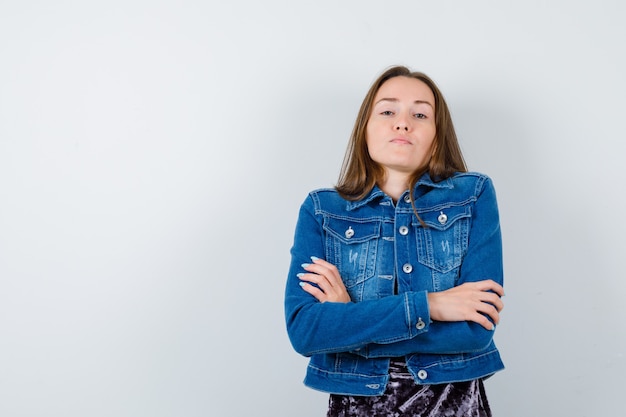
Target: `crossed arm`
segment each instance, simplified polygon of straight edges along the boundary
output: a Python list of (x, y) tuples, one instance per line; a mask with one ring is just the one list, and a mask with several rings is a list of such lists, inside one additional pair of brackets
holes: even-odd
[[(427, 298), (431, 320), (446, 322), (468, 321), (477, 323), (488, 330), (493, 330), (494, 324), (498, 324), (500, 320), (500, 313), (504, 306), (501, 298), (504, 294), (503, 287), (495, 281), (489, 279), (475, 282), (467, 282), (444, 291), (428, 293)], [(299, 276), (303, 290), (310, 294), (321, 302), (332, 302), (347, 303), (351, 301), (350, 297), (344, 285), (338, 270), (334, 265), (321, 259), (313, 258), (311, 263), (304, 266), (307, 273), (301, 274)]]

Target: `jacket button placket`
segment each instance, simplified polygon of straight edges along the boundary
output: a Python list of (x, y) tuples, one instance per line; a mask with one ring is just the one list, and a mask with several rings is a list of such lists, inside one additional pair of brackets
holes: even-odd
[[(409, 226), (411, 225), (411, 214), (404, 214), (400, 215), (396, 214), (396, 221), (398, 238), (397, 240), (398, 250), (397, 254), (407, 254), (407, 249), (411, 247), (410, 242), (410, 238), (411, 230)], [(401, 268), (404, 274), (411, 274), (414, 268), (410, 261), (405, 258)], [(405, 288), (410, 288), (411, 286), (409, 282), (405, 280), (399, 280), (404, 282), (399, 285)], [(405, 204), (411, 204), (407, 194), (403, 199)], [(403, 260), (398, 259), (399, 263)], [(406, 209), (406, 206), (402, 208)]]

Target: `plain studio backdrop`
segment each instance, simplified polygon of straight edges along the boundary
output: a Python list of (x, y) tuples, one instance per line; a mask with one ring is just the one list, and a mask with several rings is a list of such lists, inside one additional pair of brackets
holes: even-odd
[(324, 416), (328, 397), (301, 385), (307, 361), (292, 350), (286, 335), (283, 314), (283, 294), (298, 207), (312, 188), (334, 186), (357, 109), (372, 80), (390, 65), (401, 64), (426, 72), (440, 85), (448, 101), (469, 168), (492, 176), (499, 196), (505, 252), (506, 307), (495, 338), (508, 368), (487, 381), (487, 390), (496, 417), (619, 415), (626, 364), (624, 241), (626, 235), (624, 101), (626, 94), (625, 7), (621, 1), (396, 1), (140, 1), (5, 1), (0, 1), (0, 416), (5, 417), (67, 417)]

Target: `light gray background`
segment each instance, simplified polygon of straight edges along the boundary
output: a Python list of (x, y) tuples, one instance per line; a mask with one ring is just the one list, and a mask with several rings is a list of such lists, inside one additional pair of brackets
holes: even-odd
[(595, 416), (620, 414), (626, 370), (624, 239), (626, 234), (624, 185), (625, 9), (621, 1), (309, 1), (0, 1), (0, 416), (36, 416), (322, 416), (328, 398), (301, 385), (307, 361), (292, 351), (284, 331), (282, 297), (297, 210), (309, 189), (334, 185), (357, 108), (372, 80), (390, 64), (403, 64), (428, 73), (439, 83), (448, 100), (470, 169), (492, 175), (499, 195), (505, 248), (506, 311), (496, 337), (508, 369), (489, 380), (487, 386), (495, 416)]

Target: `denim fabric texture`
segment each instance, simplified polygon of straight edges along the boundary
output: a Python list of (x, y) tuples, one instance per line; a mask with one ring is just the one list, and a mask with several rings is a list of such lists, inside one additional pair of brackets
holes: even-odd
[[(302, 205), (297, 222), (285, 297), (285, 313), (288, 334), (295, 351), (310, 358), (305, 379), (306, 386), (325, 392), (347, 395), (382, 395), (388, 382), (390, 357), (404, 357), (409, 371), (419, 385), (467, 381), (486, 377), (504, 368), (493, 339), (494, 332), (472, 322), (438, 322), (430, 319), (427, 293), (445, 290), (466, 282), (490, 279), (503, 284), (501, 235), (495, 191), (490, 178), (478, 173), (458, 173), (444, 181), (434, 182), (426, 173), (417, 183), (414, 191), (415, 207), (426, 228), (415, 215), (407, 190), (397, 203), (376, 187), (361, 201), (346, 201), (334, 189), (322, 189), (311, 192)], [(311, 262), (311, 256), (323, 259), (337, 266), (351, 298), (351, 303), (321, 303), (302, 289), (297, 274), (305, 272), (300, 265)]]

